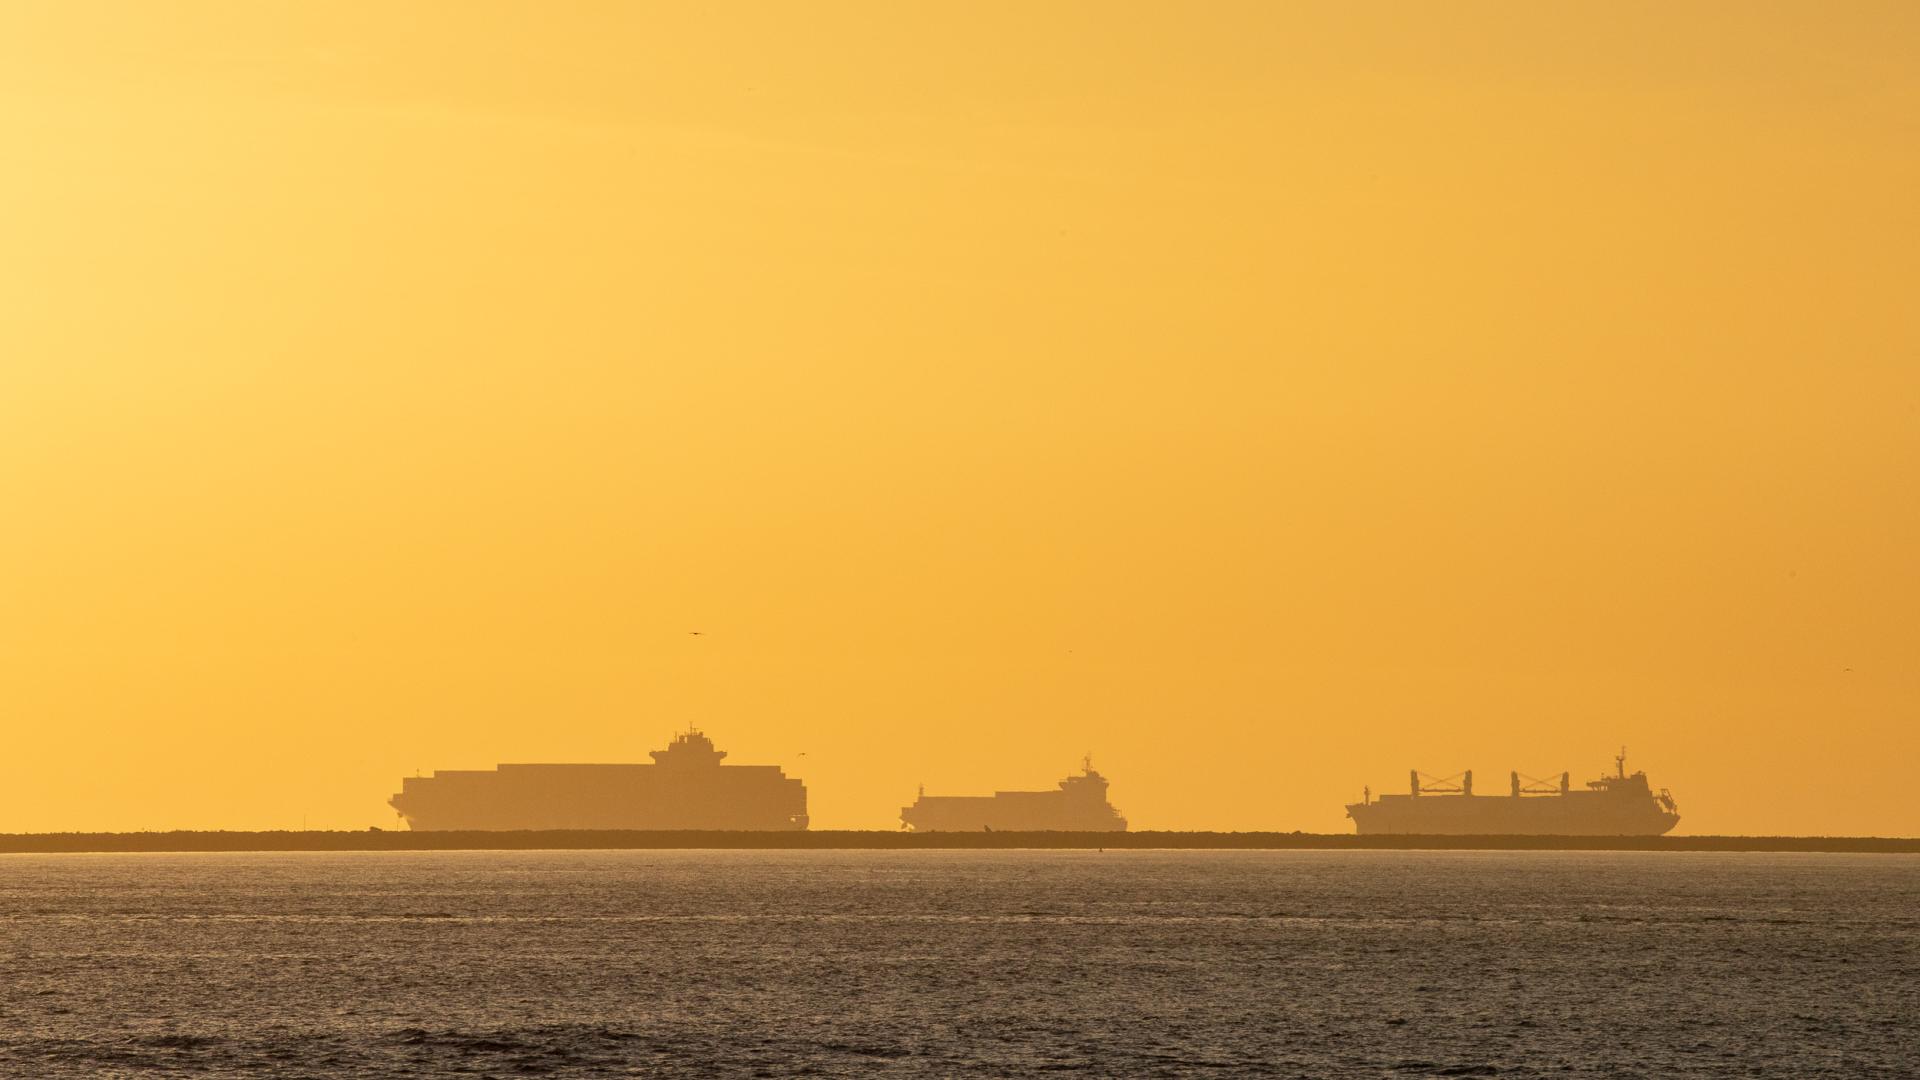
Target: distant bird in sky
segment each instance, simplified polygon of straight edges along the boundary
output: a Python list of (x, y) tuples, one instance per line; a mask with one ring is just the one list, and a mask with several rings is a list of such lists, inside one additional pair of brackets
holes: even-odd
[(690, 631), (689, 634), (691, 636), (703, 636), (703, 632), (699, 631)]

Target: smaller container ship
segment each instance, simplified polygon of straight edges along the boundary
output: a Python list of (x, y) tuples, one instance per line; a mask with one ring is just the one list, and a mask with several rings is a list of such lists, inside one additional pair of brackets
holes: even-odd
[(1081, 774), (1065, 777), (1054, 791), (999, 791), (990, 796), (930, 796), (922, 789), (916, 802), (900, 811), (903, 828), (915, 831), (1125, 831), (1128, 823), (1107, 800), (1108, 780), (1092, 768), (1090, 758), (1084, 760)]
[(1513, 771), (1507, 795), (1476, 795), (1471, 770), (1453, 777), (1434, 778), (1412, 771), (1408, 794), (1373, 797), (1369, 788), (1361, 802), (1345, 807), (1359, 834), (1602, 836), (1651, 836), (1667, 834), (1680, 820), (1676, 802), (1664, 787), (1656, 795), (1643, 772), (1627, 773), (1625, 749), (1616, 758), (1616, 773), (1586, 782), (1586, 791), (1572, 790), (1569, 773), (1562, 773), (1556, 782), (1536, 780)]

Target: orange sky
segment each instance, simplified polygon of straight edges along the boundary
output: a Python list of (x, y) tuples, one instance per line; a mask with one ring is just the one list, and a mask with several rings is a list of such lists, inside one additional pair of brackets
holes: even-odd
[(961, 4), (24, 3), (0, 11), (0, 830), (385, 825), (402, 774), (507, 761), (639, 760), (693, 720), (743, 763), (780, 762), (809, 783), (815, 826), (891, 828), (912, 794), (1050, 785), (1091, 749), (1135, 828), (1348, 829), (1340, 804), (1423, 771), (1598, 775), (1620, 743), (1681, 801), (1683, 832), (1920, 834), (1920, 312), (1920, 7), (1910, 4)]

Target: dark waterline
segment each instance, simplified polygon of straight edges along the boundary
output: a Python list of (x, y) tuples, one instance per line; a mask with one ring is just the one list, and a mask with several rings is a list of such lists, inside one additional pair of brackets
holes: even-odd
[(1896, 855), (1383, 852), (859, 852), (584, 852), (19, 855), (0, 862), (0, 1077), (810, 1075), (988, 1076), (1097, 1075), (1909, 1077), (1920, 1074), (1920, 857)]
[(1422, 850), (1920, 853), (1920, 838), (1838, 837), (1665, 836), (1634, 837), (1442, 836), (1324, 834), (1265, 832), (928, 832), (811, 830), (798, 832), (571, 830), (533, 831), (367, 831), (181, 831), (163, 832), (0, 834), (0, 854), (71, 852), (374, 851), (468, 851), (707, 849), (797, 850), (1080, 849), (1183, 850)]

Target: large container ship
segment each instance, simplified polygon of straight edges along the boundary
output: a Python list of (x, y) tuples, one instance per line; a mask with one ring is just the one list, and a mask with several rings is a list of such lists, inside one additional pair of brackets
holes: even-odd
[(1092, 768), (1090, 759), (1083, 762), (1082, 773), (1064, 778), (1053, 791), (999, 791), (990, 796), (928, 796), (922, 788), (917, 801), (901, 810), (902, 827), (917, 831), (1125, 831), (1128, 823), (1107, 800), (1108, 781)]
[(650, 752), (655, 764), (504, 764), (489, 770), (436, 771), (431, 777), (408, 777), (389, 803), (414, 830), (698, 830), (787, 831), (806, 829), (808, 822), (805, 785), (798, 779), (786, 777), (779, 766), (721, 765), (727, 755), (696, 729), (675, 737), (666, 749)]
[(1680, 820), (1676, 802), (1664, 787), (1656, 795), (1643, 772), (1626, 773), (1624, 748), (1616, 760), (1616, 773), (1586, 782), (1586, 790), (1572, 790), (1569, 773), (1562, 773), (1555, 783), (1511, 773), (1509, 792), (1504, 795), (1479, 795), (1474, 792), (1472, 771), (1438, 780), (1413, 771), (1408, 794), (1373, 796), (1369, 789), (1361, 802), (1345, 807), (1359, 834), (1604, 836), (1653, 836), (1668, 833)]

